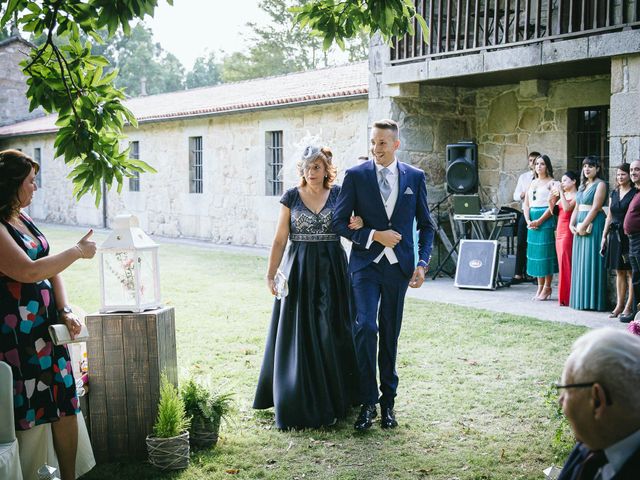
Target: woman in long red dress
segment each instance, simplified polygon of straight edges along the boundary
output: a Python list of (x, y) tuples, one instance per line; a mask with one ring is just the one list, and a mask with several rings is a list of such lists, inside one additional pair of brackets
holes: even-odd
[(571, 283), (571, 265), (573, 238), (573, 234), (569, 228), (571, 215), (576, 203), (575, 197), (577, 192), (577, 174), (572, 171), (566, 171), (559, 182), (552, 189), (549, 201), (551, 210), (558, 216), (556, 232), (556, 250), (558, 261), (559, 270), (558, 281), (558, 301), (561, 306), (569, 306)]

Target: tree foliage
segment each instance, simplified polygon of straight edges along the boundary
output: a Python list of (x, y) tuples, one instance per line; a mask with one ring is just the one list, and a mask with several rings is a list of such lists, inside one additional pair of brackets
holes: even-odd
[(13, 19), (23, 31), (32, 33), (36, 37), (44, 35), (44, 43), (33, 48), (28, 57), (20, 64), (27, 78), (27, 96), (30, 101), (30, 111), (40, 106), (48, 113), (58, 113), (56, 125), (59, 129), (54, 143), (55, 154), (73, 168), (70, 174), (74, 184), (74, 195), (78, 198), (89, 192), (95, 195), (97, 206), (102, 194), (102, 183), (109, 189), (115, 181), (120, 192), (125, 177), (132, 176), (134, 172), (156, 171), (145, 162), (128, 158), (128, 148), (120, 149), (120, 142), (125, 124), (137, 125), (135, 117), (122, 103), (125, 94), (114, 85), (118, 70), (108, 71), (109, 63), (104, 57), (93, 53), (90, 41), (81, 42), (81, 32), (99, 43), (103, 41), (98, 32), (105, 27), (111, 37), (120, 28), (126, 34), (131, 32), (130, 22), (147, 14), (152, 15), (158, 0), (44, 0), (40, 1), (20, 0), (9, 0), (4, 7), (0, 21), (0, 28), (5, 28)]
[(147, 94), (157, 94), (184, 89), (184, 68), (180, 61), (172, 54), (165, 51), (160, 44), (153, 41), (153, 32), (141, 22), (131, 29), (130, 35), (126, 35), (119, 31), (108, 43), (106, 55), (117, 68), (119, 72), (115, 80), (115, 87), (124, 89), (125, 93), (130, 96), (138, 96), (142, 94), (141, 85), (144, 79)]
[(194, 63), (193, 69), (187, 73), (186, 80), (186, 84), (187, 88), (194, 88), (219, 84), (221, 81), (221, 64), (216, 61), (216, 57), (214, 52), (209, 52), (208, 54), (197, 58)]
[(346, 40), (355, 38), (362, 31), (373, 33), (378, 31), (387, 42), (394, 36), (402, 36), (408, 33), (412, 35), (416, 32), (413, 25), (414, 17), (421, 27), (425, 41), (428, 41), (428, 28), (424, 19), (416, 10), (413, 0), (310, 0), (303, 5), (290, 9), (295, 15), (295, 21), (300, 28), (309, 27), (315, 35), (323, 38), (323, 49), (329, 49), (334, 42), (344, 49)]
[[(292, 8), (305, 6), (312, 2), (308, 0), (262, 0), (258, 5), (267, 14), (270, 20), (265, 27), (252, 23), (246, 25), (252, 29), (251, 45), (247, 53), (235, 53), (228, 55), (223, 59), (222, 70), (222, 78), (226, 82), (276, 75), (328, 66), (336, 56), (336, 47), (323, 49), (322, 41), (318, 36), (310, 35), (308, 31), (296, 25)], [(348, 61), (364, 60), (367, 56), (369, 40), (367, 34), (354, 35), (353, 40), (346, 41), (344, 46), (348, 54)]]

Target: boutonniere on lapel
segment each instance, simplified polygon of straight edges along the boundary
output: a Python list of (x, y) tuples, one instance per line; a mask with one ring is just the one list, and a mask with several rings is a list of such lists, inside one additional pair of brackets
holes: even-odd
[(405, 195), (413, 195), (413, 193), (414, 193), (410, 187), (407, 187), (405, 191), (404, 192)]

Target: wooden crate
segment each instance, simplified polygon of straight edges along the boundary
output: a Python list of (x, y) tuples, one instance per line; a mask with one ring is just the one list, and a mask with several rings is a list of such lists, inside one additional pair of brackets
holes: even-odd
[(177, 386), (177, 368), (174, 308), (168, 307), (140, 313), (92, 314), (85, 318), (91, 339), (87, 342), (89, 377), (90, 434), (96, 462), (103, 462), (127, 459), (143, 459), (147, 456), (145, 438), (150, 434), (157, 415), (161, 373), (165, 371), (170, 381)]

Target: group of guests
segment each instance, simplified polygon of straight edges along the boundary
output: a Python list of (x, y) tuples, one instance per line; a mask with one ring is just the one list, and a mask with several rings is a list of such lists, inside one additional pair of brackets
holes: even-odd
[[(520, 176), (513, 199), (522, 200), (522, 216), (519, 226), (516, 271), (519, 278), (525, 274), (536, 279), (538, 287), (533, 299), (539, 301), (549, 299), (552, 293), (552, 282), (554, 274), (558, 273), (558, 301), (560, 305), (582, 310), (606, 311), (608, 307), (607, 290), (607, 269), (616, 272), (617, 302), (609, 317), (629, 321), (635, 312), (628, 238), (623, 227), (626, 213), (633, 198), (638, 191), (631, 180), (629, 163), (616, 167), (615, 185), (610, 194), (602, 175), (602, 169), (599, 159), (592, 155), (583, 159), (581, 173), (566, 170), (559, 181), (555, 180), (550, 157), (533, 151), (529, 156), (529, 170)], [(604, 214), (604, 207), (608, 204), (608, 213)]]

